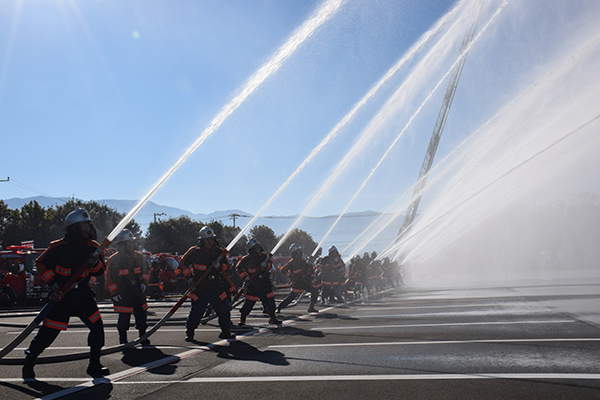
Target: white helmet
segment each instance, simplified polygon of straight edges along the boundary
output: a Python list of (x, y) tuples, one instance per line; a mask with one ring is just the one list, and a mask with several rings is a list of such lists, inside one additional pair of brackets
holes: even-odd
[(332, 245), (328, 250), (328, 254), (332, 255), (335, 251), (337, 253), (338, 251), (336, 247)]
[(208, 226), (204, 226), (204, 227), (200, 229), (198, 238), (200, 239), (215, 238), (215, 234), (213, 229), (212, 228)]
[(127, 229), (125, 229), (119, 233), (116, 237), (115, 239), (115, 243), (121, 243), (136, 239), (131, 231)]
[(289, 250), (291, 254), (292, 254), (297, 251), (301, 251), (300, 247), (294, 243), (290, 245)]
[(67, 227), (75, 224), (81, 222), (91, 222), (89, 215), (86, 210), (82, 209), (78, 209), (68, 214), (65, 220), (63, 228), (67, 228)]
[(246, 248), (247, 246), (247, 250), (249, 250), (258, 245), (260, 246), (260, 243), (255, 239), (250, 239), (247, 243)]

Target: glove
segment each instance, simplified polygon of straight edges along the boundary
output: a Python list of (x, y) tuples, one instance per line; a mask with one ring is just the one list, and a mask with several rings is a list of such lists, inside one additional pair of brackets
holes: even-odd
[(55, 282), (51, 285), (50, 290), (50, 291), (54, 292), (58, 292), (61, 288), (61, 285), (57, 282)]
[(212, 268), (216, 270), (220, 270), (221, 268), (221, 256), (214, 261)]
[(88, 259), (89, 264), (93, 267), (98, 263), (100, 256), (100, 252), (93, 252)]
[(117, 295), (115, 296), (111, 299), (115, 302), (120, 302), (122, 300), (122, 296), (121, 295)]
[(264, 270), (267, 266), (269, 261), (272, 256), (273, 255), (269, 253), (266, 258), (262, 261), (261, 266)]
[(146, 288), (146, 284), (142, 283), (141, 282), (141, 286), (140, 284), (142, 292), (145, 292)]
[(56, 303), (63, 299), (63, 295), (61, 291), (60, 292), (61, 286), (58, 282), (57, 282), (55, 282), (50, 286), (49, 299), (52, 303)]

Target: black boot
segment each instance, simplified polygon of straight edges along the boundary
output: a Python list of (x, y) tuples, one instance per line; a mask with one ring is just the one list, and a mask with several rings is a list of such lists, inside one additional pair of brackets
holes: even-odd
[[(147, 337), (145, 340), (143, 340), (140, 342), (142, 346), (150, 346), (150, 341)], [(146, 329), (140, 329), (139, 332), (139, 337), (141, 338), (146, 333)]]
[(236, 335), (231, 333), (229, 330), (222, 330), (222, 331), (219, 336), (219, 338), (224, 339), (235, 339), (236, 337)]
[(245, 326), (246, 324), (246, 315), (242, 314), (240, 317), (240, 322), (237, 324), (240, 326)]
[(110, 374), (109, 369), (103, 366), (100, 362), (101, 348), (91, 348), (90, 353), (90, 362), (87, 371), (88, 375), (93, 376), (91, 377), (97, 378), (105, 376)]
[(37, 357), (38, 356), (34, 356), (27, 352), (26, 356), (22, 370), (22, 375), (23, 379), (31, 379), (35, 378), (34, 367)]
[(187, 328), (186, 333), (185, 341), (189, 342), (193, 342), (194, 340), (194, 330), (192, 329), (188, 329)]
[(310, 313), (314, 313), (319, 311), (317, 310), (316, 310), (313, 303), (311, 303), (308, 309), (309, 314)]
[(120, 344), (124, 344), (128, 343), (127, 332), (128, 331), (120, 329), (118, 330), (119, 336), (119, 342)]
[(279, 320), (278, 320), (275, 314), (275, 312), (273, 312), (270, 314), (270, 318), (268, 323), (274, 325), (280, 325), (283, 323)]

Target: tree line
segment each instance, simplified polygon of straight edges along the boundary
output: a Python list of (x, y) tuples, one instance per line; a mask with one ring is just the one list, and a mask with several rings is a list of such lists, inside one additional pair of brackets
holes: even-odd
[[(34, 200), (25, 205), (20, 209), (10, 209), (0, 198), (0, 246), (18, 245), (23, 241), (33, 240), (36, 247), (43, 248), (48, 246), (50, 242), (64, 236), (63, 227), (65, 218), (71, 211), (82, 207), (88, 211), (98, 234), (99, 242), (126, 216), (112, 208), (94, 201), (84, 201), (72, 199), (61, 205), (42, 207)], [(208, 225), (214, 230), (221, 247), (225, 247), (240, 233), (241, 229), (225, 225), (215, 220), (205, 222), (193, 220), (186, 216), (151, 222), (144, 236), (138, 223), (133, 220), (125, 227), (133, 232), (141, 249), (154, 253), (183, 254), (188, 248), (197, 244), (198, 232), (204, 226)], [(249, 239), (256, 239), (267, 252), (274, 248), (283, 235), (277, 236), (273, 230), (266, 225), (258, 225), (250, 229), (248, 235), (242, 235), (229, 253), (234, 256), (246, 255), (246, 244)], [(318, 245), (306, 231), (295, 228), (280, 248), (277, 255), (289, 255), (289, 245), (295, 243), (310, 255)]]

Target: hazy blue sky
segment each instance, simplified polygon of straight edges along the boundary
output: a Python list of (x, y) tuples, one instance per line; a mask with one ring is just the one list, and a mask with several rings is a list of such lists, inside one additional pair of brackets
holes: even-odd
[[(178, 158), (252, 74), (282, 45), (322, 2), (299, 0), (283, 1), (117, 1), (9, 0), (0, 2), (0, 124), (5, 152), (0, 159), (0, 177), (12, 179), (1, 186), (2, 198), (27, 197), (43, 193), (56, 197), (73, 195), (83, 199), (139, 199)], [(251, 213), (259, 209), (311, 151), (417, 38), (450, 8), (454, 1), (348, 2), (326, 23), (218, 129), (151, 200), (199, 213), (237, 207)], [(306, 199), (297, 194), (311, 195), (338, 159), (329, 152), (289, 190), (296, 194), (273, 206), (272, 213), (295, 213), (305, 206)], [(364, 204), (365, 208), (382, 208), (382, 204)]]
[[(2, 137), (0, 179), (11, 178), (0, 184), (0, 198), (27, 197), (43, 194), (56, 197), (73, 196), (82, 199), (139, 199), (171, 167), (261, 66), (326, 2), (303, 0), (180, 0), (176, 1), (146, 0), (4, 0), (0, 2), (0, 130)], [(260, 85), (195, 152), (150, 200), (201, 214), (234, 208), (255, 214), (311, 152), (374, 85), (442, 18), (461, 2), (449, 0), (415, 0), (347, 1)], [(384, 210), (415, 182), (447, 84), (443, 76), (452, 68), (462, 39), (475, 14), (469, 0), (378, 92), (266, 210), (265, 215), (287, 215), (300, 213), (362, 134), (374, 131), (345, 170), (308, 214), (315, 216), (340, 213), (395, 138), (415, 116), (405, 134), (348, 211)], [(531, 83), (578, 43), (577, 28), (591, 27), (599, 15), (597, 1), (538, 1), (486, 2), (477, 32), (494, 19), (470, 52), (438, 152), (440, 160)], [(441, 83), (421, 111), (417, 111), (437, 84)]]

